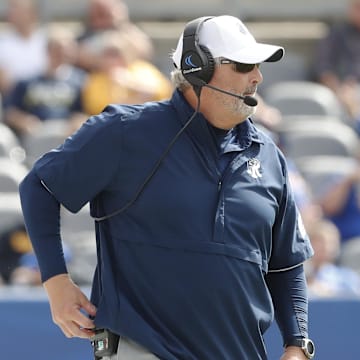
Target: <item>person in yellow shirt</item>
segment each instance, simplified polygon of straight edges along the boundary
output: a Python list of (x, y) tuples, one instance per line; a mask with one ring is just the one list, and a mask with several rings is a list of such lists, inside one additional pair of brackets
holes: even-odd
[(131, 48), (127, 45), (127, 41), (118, 31), (111, 31), (103, 35), (102, 48), (97, 59), (97, 68), (89, 74), (87, 81), (83, 89), (83, 105), (86, 113), (91, 115), (100, 113), (108, 104), (115, 103), (129, 104), (142, 103), (145, 101), (157, 101), (171, 97), (172, 87), (170, 80), (155, 66), (146, 60), (134, 58), (131, 54)]

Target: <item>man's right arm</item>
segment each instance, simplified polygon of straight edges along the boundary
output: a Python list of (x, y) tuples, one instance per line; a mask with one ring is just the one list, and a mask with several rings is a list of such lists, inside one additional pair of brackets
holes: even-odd
[(41, 276), (43, 282), (55, 275), (67, 273), (62, 247), (60, 231), (60, 204), (52, 194), (44, 187), (34, 170), (31, 170), (21, 183), (19, 189), (22, 209), (27, 231), (32, 243), (33, 248), (38, 260)]
[(34, 171), (33, 169), (25, 178), (20, 185), (20, 192), (21, 204), (28, 234), (31, 240), (35, 253), (37, 257), (44, 287), (47, 292), (49, 299), (53, 321), (58, 325), (67, 337), (78, 337), (87, 338), (94, 334), (90, 329), (94, 327), (93, 321), (83, 314), (80, 310), (83, 309), (91, 316), (95, 316), (96, 309), (82, 292), (72, 281), (68, 274), (63, 253), (60, 231), (60, 205), (56, 198), (48, 191)]

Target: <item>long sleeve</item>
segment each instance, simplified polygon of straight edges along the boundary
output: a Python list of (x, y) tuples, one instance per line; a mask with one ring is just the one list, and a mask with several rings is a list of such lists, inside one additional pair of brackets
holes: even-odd
[(303, 266), (301, 265), (286, 271), (268, 273), (266, 280), (272, 297), (275, 311), (275, 317), (283, 338), (284, 346), (292, 339), (297, 338), (304, 338), (308, 337), (308, 302), (306, 281)]
[(60, 204), (55, 198), (42, 184), (40, 180), (33, 170), (24, 178), (19, 188), (22, 209), (27, 231), (32, 243), (38, 262), (41, 273), (42, 281), (45, 281), (51, 277), (59, 274), (67, 272), (63, 251), (60, 232)]

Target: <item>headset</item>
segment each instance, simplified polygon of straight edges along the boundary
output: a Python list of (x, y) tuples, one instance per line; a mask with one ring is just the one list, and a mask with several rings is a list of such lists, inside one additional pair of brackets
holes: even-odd
[(212, 79), (215, 69), (215, 61), (209, 49), (205, 46), (199, 44), (199, 32), (203, 23), (215, 17), (211, 16), (196, 18), (186, 24), (183, 34), (183, 44), (181, 62), (181, 71), (184, 77), (192, 86), (198, 98), (198, 102), (200, 102), (200, 94), (203, 87), (207, 87), (227, 95), (243, 100), (246, 105), (253, 107), (257, 105), (258, 101), (253, 96), (244, 96), (233, 93), (208, 84)]
[(215, 68), (215, 62), (211, 53), (207, 47), (199, 44), (199, 33), (202, 26), (205, 22), (213, 18), (214, 17), (209, 16), (207, 17), (201, 17), (193, 20), (187, 23), (183, 32), (183, 42), (181, 62), (181, 71), (185, 79), (193, 86), (195, 90), (200, 91), (201, 87), (208, 83), (213, 76)]

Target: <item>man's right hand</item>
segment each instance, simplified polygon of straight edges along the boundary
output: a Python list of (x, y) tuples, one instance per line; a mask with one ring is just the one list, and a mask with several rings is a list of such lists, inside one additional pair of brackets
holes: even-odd
[(92, 320), (87, 317), (81, 310), (94, 317), (96, 313), (96, 308), (87, 298), (77, 285), (75, 285), (68, 274), (61, 274), (50, 278), (43, 283), (45, 289), (48, 295), (53, 322), (61, 328), (66, 337), (71, 338), (71, 337), (88, 338), (94, 335), (93, 329), (95, 326)]

